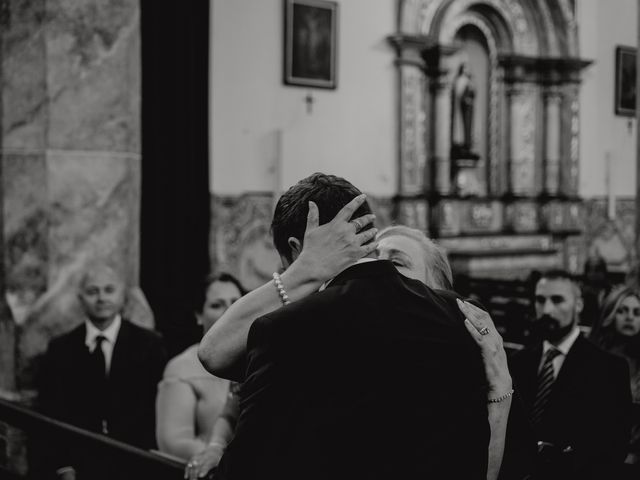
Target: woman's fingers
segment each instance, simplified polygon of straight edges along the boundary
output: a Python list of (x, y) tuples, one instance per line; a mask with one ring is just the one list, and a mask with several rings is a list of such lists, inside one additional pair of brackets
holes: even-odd
[(469, 308), (469, 304), (457, 298), (456, 300), (459, 308), (465, 316), (473, 325), (476, 329), (480, 329), (486, 326), (482, 322), (479, 313)]
[(465, 326), (475, 341), (479, 344), (481, 344), (483, 337), (468, 319), (465, 318), (464, 323)]
[(457, 299), (457, 301), (459, 308), (465, 316), (465, 317), (469, 319), (475, 327), (479, 330), (486, 327), (495, 329), (494, 325), (489, 314), (485, 311), (475, 306), (468, 302)]
[(375, 214), (366, 214), (362, 216), (357, 218), (359, 226), (358, 230), (362, 230), (364, 228), (368, 225), (374, 222), (375, 218), (376, 218)]
[(372, 253), (376, 250), (378, 246), (377, 242), (373, 242), (368, 244), (360, 246), (361, 250), (361, 257), (364, 257)]
[(357, 234), (355, 239), (358, 246), (360, 246), (366, 243), (374, 238), (378, 231), (375, 227), (371, 229), (367, 230)]
[(333, 222), (337, 220), (349, 221), (356, 210), (365, 202), (366, 198), (366, 194), (361, 194), (357, 196), (343, 207), (334, 218)]
[(306, 228), (305, 232), (308, 232), (313, 229), (319, 227), (319, 211), (317, 205), (312, 201), (308, 201), (308, 212)]

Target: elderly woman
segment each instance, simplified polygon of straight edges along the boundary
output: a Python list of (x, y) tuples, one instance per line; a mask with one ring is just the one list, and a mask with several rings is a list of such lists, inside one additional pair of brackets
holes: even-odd
[[(327, 281), (360, 258), (373, 252), (377, 245), (370, 243), (377, 230), (354, 232), (353, 224), (349, 222), (351, 214), (365, 201), (363, 196), (354, 198), (330, 223), (318, 225), (319, 214), (314, 203), (310, 201), (310, 211), (301, 254), (281, 276), (281, 280), (287, 287), (287, 293), (291, 301), (296, 301), (316, 291)], [(487, 313), (466, 302), (459, 302), (460, 308), (467, 318), (465, 325), (469, 333), (481, 348), (489, 385), (489, 418), (491, 426), (491, 441), (489, 451), (488, 479), (497, 478), (502, 458), (506, 426), (511, 403), (512, 386), (501, 338)], [(242, 357), (249, 329), (254, 319), (281, 306), (281, 301), (271, 281), (250, 293), (230, 309), (215, 327), (215, 335), (206, 335), (200, 348), (200, 357), (205, 364), (216, 365), (216, 369), (230, 375), (240, 375), (233, 365)], [(422, 281), (432, 288), (447, 289), (451, 287), (451, 271), (442, 250), (437, 249), (432, 255), (443, 258), (440, 266), (431, 264), (419, 240), (411, 252), (399, 245), (390, 245), (388, 257), (380, 248), (381, 259), (388, 259), (395, 263), (400, 272)], [(374, 215), (365, 215), (359, 219), (360, 226), (365, 226), (373, 221)], [(402, 265), (391, 258), (391, 254), (403, 257), (407, 264)], [(487, 325), (489, 333), (480, 334)]]
[[(157, 440), (160, 451), (188, 461), (186, 476), (190, 478), (206, 473), (217, 464), (232, 434), (234, 420), (233, 415), (224, 414), (230, 410), (226, 406), (232, 396), (229, 381), (210, 374), (204, 369), (197, 356), (198, 344), (195, 344), (168, 362), (158, 389), (157, 404)], [(207, 277), (203, 290), (203, 296), (198, 303), (196, 318), (204, 333), (221, 317), (228, 308), (244, 294), (244, 290), (237, 278), (225, 273)]]
[(624, 358), (629, 362), (631, 391), (634, 404), (632, 412), (632, 432), (627, 463), (640, 463), (640, 292), (630, 287), (619, 287), (611, 292), (604, 300), (599, 321), (592, 330), (590, 336), (591, 340), (606, 350)]

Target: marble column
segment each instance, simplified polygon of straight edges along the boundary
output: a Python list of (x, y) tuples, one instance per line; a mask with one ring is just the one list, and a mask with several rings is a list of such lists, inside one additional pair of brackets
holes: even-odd
[(555, 195), (559, 192), (560, 184), (561, 136), (561, 108), (562, 98), (558, 92), (554, 90), (549, 90), (544, 94), (545, 117), (545, 146), (544, 150), (545, 154), (544, 163), (544, 191), (551, 195)]
[[(2, 28), (2, 82), (1, 143), (4, 253), (3, 294), (9, 304), (9, 321), (16, 332), (15, 358), (7, 360), (2, 356), (0, 371), (7, 371), (8, 363), (15, 362), (14, 387), (22, 392), (32, 389), (37, 357), (44, 351), (50, 338), (75, 326), (82, 318), (76, 303), (76, 290), (79, 274), (88, 260), (100, 257), (120, 266), (127, 280), (133, 285), (137, 284), (139, 255), (140, 141), (140, 37), (138, 0), (69, 2), (61, 0), (13, 0), (6, 2)], [(11, 339), (2, 337), (0, 349), (5, 352)]]

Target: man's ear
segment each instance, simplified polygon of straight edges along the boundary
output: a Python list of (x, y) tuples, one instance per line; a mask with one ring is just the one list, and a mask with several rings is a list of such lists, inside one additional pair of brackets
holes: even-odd
[(298, 256), (299, 256), (302, 249), (302, 245), (301, 243), (297, 238), (293, 237), (289, 237), (287, 241), (289, 246), (291, 250), (291, 256), (293, 262)]
[(579, 314), (581, 313), (584, 307), (584, 302), (582, 297), (578, 297), (576, 300), (575, 311)]

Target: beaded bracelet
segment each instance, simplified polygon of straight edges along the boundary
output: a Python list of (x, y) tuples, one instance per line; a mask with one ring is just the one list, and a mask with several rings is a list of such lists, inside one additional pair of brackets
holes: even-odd
[(488, 399), (488, 403), (499, 403), (505, 400), (510, 397), (514, 394), (514, 389), (511, 389), (510, 391), (498, 397), (494, 398)]
[(276, 290), (277, 290), (282, 302), (285, 305), (289, 305), (290, 301), (285, 289), (284, 289), (280, 276), (277, 272), (273, 272), (273, 280)]

